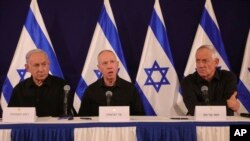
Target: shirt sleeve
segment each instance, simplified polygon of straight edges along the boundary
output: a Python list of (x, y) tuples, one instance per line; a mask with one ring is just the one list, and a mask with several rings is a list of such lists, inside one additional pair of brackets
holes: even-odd
[(90, 93), (88, 87), (86, 90), (87, 91), (85, 91), (83, 96), (82, 99), (80, 107), (78, 114), (78, 116), (91, 116), (90, 113), (89, 109), (91, 108), (90, 105), (89, 100), (90, 102), (88, 94), (89, 96)]
[(134, 96), (133, 100), (134, 100), (130, 109), (131, 111), (131, 115), (145, 115), (144, 108), (143, 108), (141, 100), (138, 92), (134, 86), (133, 88), (133, 98)]
[(225, 77), (225, 93), (226, 99), (228, 99), (232, 96), (235, 91), (237, 91), (237, 77), (233, 74), (235, 73), (229, 72), (225, 75), (224, 79)]
[(12, 94), (10, 100), (8, 104), (8, 107), (20, 107), (20, 104), (18, 95), (19, 91), (18, 93), (18, 87), (15, 87), (12, 92)]

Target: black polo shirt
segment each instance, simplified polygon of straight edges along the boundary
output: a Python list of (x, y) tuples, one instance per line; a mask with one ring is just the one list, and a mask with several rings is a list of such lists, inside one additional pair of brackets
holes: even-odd
[[(207, 105), (204, 98), (202, 94), (201, 88), (204, 84), (208, 87), (209, 105), (223, 105), (227, 106), (227, 104), (226, 100), (230, 98), (233, 93), (237, 90), (237, 79), (235, 75), (231, 72), (225, 70), (221, 70), (217, 69), (215, 73), (215, 75), (211, 81), (212, 82), (209, 82), (203, 79), (199, 76), (197, 72), (194, 73), (189, 75), (182, 80), (181, 85), (181, 86), (183, 97), (184, 102), (188, 110), (188, 114), (193, 115), (194, 115), (195, 107), (197, 105)], [(227, 107), (227, 115), (234, 115), (233, 111)]]
[(130, 114), (133, 115), (144, 115), (144, 111), (141, 103), (139, 95), (134, 85), (131, 83), (124, 80), (119, 77), (118, 76), (114, 86), (112, 87), (105, 86), (103, 78), (98, 80), (87, 87), (82, 99), (81, 105), (78, 116), (98, 116), (99, 114), (99, 106), (107, 106), (106, 92), (108, 91), (112, 91), (112, 96), (110, 104), (112, 106), (129, 106), (130, 108)]
[(15, 87), (12, 93), (12, 95), (10, 101), (8, 105), (10, 107), (35, 107), (37, 116), (59, 116), (63, 114), (63, 105), (64, 93), (63, 88), (66, 83), (63, 79), (53, 76), (49, 75), (41, 86), (36, 85), (31, 77), (21, 82), (17, 85)]

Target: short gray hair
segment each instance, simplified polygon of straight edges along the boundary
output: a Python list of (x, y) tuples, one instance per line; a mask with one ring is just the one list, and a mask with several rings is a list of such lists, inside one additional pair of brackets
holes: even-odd
[[(99, 65), (99, 57), (102, 53), (107, 52), (113, 53), (115, 55), (115, 53), (111, 50), (106, 49), (101, 51), (100, 51), (97, 57), (98, 63)], [(117, 56), (115, 56), (115, 57), (116, 57)]]
[(206, 49), (210, 50), (212, 54), (212, 58), (214, 59), (218, 58), (218, 55), (216, 49), (215, 50), (214, 46), (210, 45), (201, 45), (197, 50), (197, 51), (201, 49)]
[(27, 64), (32, 54), (36, 53), (40, 53), (44, 54), (48, 59), (48, 56), (46, 52), (41, 49), (33, 49), (29, 51), (26, 55), (26, 62)]

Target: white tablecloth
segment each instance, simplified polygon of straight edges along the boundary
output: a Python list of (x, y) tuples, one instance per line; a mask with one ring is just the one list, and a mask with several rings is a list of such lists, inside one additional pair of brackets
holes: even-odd
[[(68, 119), (59, 120), (56, 118), (48, 117), (38, 118), (35, 123), (27, 123), (35, 127), (39, 125), (44, 125), (57, 124), (54, 126), (64, 125), (74, 125), (73, 130), (74, 141), (80, 141), (84, 140), (89, 141), (98, 141), (102, 140), (113, 141), (137, 141), (136, 130), (136, 126), (138, 122), (140, 125), (144, 125), (144, 123), (150, 123), (154, 124), (154, 122), (159, 123), (173, 123), (173, 125), (180, 125), (188, 123), (196, 126), (197, 141), (230, 141), (230, 124), (233, 123), (243, 122), (250, 125), (250, 118), (234, 117), (227, 117), (227, 121), (218, 121), (220, 122), (212, 121), (203, 122), (199, 121), (195, 121), (192, 116), (187, 120), (173, 120), (169, 118), (165, 117), (151, 117), (145, 116), (143, 117), (131, 117), (131, 121), (122, 122), (117, 125), (113, 127), (113, 126), (101, 127), (98, 126), (99, 122), (97, 117), (93, 117), (92, 120), (83, 120), (78, 117), (74, 118), (74, 120), (66, 120)], [(22, 126), (27, 125), (22, 123), (6, 123), (0, 122), (0, 137), (0, 141), (11, 141), (11, 129), (8, 129), (8, 127), (3, 127), (6, 125), (17, 126), (17, 125)], [(83, 124), (85, 123), (90, 123), (91, 125), (87, 126), (79, 126), (75, 127), (75, 125)], [(132, 126), (119, 126), (123, 123), (132, 123)], [(223, 125), (223, 122), (228, 123)], [(93, 128), (92, 123), (94, 123)], [(211, 122), (212, 124), (208, 124)]]

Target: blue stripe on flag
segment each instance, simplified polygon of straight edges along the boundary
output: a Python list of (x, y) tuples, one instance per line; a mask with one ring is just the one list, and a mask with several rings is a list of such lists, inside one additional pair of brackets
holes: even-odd
[(138, 92), (140, 95), (141, 100), (143, 104), (145, 113), (147, 115), (156, 116), (156, 114), (154, 110), (153, 109), (153, 108), (146, 97), (145, 96), (145, 95), (137, 82), (135, 84), (136, 89), (137, 87)]
[[(164, 26), (162, 22), (158, 16), (155, 10), (155, 8), (152, 13), (152, 18), (150, 22), (150, 27), (152, 28), (153, 32), (161, 46), (167, 55), (169, 59), (172, 64), (173, 67), (173, 61), (170, 49), (169, 41), (168, 41), (166, 28)], [(163, 32), (164, 30), (165, 32), (165, 33)]]
[(48, 55), (50, 60), (51, 65), (50, 66), (50, 70), (53, 75), (63, 78), (63, 75), (61, 69), (57, 69), (60, 68), (60, 67), (53, 50), (46, 37), (40, 27), (36, 20), (34, 15), (31, 9), (30, 9), (28, 13), (26, 21), (25, 26), (35, 44), (37, 48), (44, 50)]
[(2, 88), (2, 91), (7, 103), (9, 103), (11, 96), (12, 90), (13, 92), (13, 88), (8, 78), (9, 77), (7, 77), (4, 82), (4, 84)]
[(238, 98), (247, 110), (249, 113), (250, 111), (250, 101), (249, 103), (250, 99), (250, 93), (241, 80), (240, 79), (237, 87), (238, 93), (237, 98), (238, 96)]
[(203, 11), (203, 12), (200, 24), (213, 44), (215, 48), (216, 48), (220, 55), (223, 59), (228, 68), (230, 69), (230, 67), (227, 56), (225, 51), (223, 42), (221, 36), (220, 37), (220, 32), (215, 23), (209, 14), (206, 8)]
[(82, 99), (85, 89), (86, 91), (87, 85), (83, 78), (81, 77), (76, 90), (76, 93), (80, 100)]
[(124, 57), (123, 56), (123, 52), (122, 50), (120, 41), (118, 33), (115, 26), (112, 22), (106, 10), (105, 6), (103, 6), (100, 16), (99, 21), (98, 21), (107, 39), (111, 45), (114, 50), (121, 61), (121, 62), (127, 71), (127, 68)]

